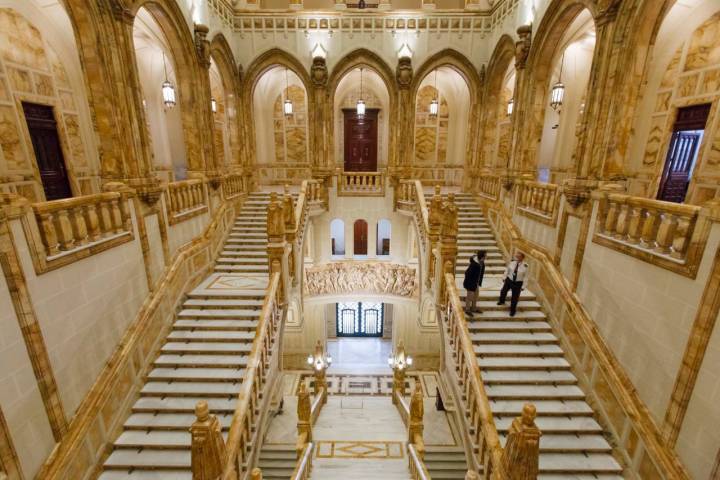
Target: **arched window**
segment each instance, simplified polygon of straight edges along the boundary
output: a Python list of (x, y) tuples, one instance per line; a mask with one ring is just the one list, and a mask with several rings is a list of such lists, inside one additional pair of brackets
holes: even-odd
[(338, 337), (381, 337), (383, 333), (384, 309), (384, 304), (380, 303), (366, 302), (344, 302), (336, 304), (337, 333)]
[(354, 255), (368, 255), (368, 222), (362, 219), (359, 219), (354, 222)]
[(330, 222), (331, 244), (331, 255), (345, 255), (345, 241), (344, 222), (340, 219), (335, 219)]
[(376, 247), (376, 255), (381, 256), (386, 256), (390, 255), (391, 222), (387, 219), (380, 219), (377, 224)]

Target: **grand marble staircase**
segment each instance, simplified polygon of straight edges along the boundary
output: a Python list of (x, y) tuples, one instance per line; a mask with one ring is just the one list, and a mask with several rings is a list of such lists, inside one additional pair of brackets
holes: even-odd
[(213, 274), (188, 295), (154, 364), (127, 421), (103, 467), (102, 480), (162, 479), (171, 480), (191, 479), (190, 462), (190, 426), (195, 419), (194, 408), (200, 399), (208, 402), (211, 412), (217, 416), (226, 435), (231, 422), (262, 307), (268, 280), (265, 225), (269, 193), (253, 193), (248, 198), (237, 219)]
[(456, 194), (455, 201), (458, 208), (458, 237), (457, 241), (458, 251), (458, 259), (456, 267), (456, 274), (463, 274), (468, 265), (470, 259), (479, 250), (486, 250), (485, 275), (500, 274), (504, 271), (504, 261), (501, 253), (495, 241), (493, 233), (486, 221), (480, 208), (471, 196), (464, 194)]
[[(537, 408), (536, 424), (542, 432), (540, 462), (540, 478), (547, 480), (566, 479), (583, 479), (621, 480), (622, 468), (614, 458), (602, 427), (595, 419), (595, 413), (588, 404), (561, 346), (535, 295), (526, 289), (522, 292), (516, 315), (510, 318), (508, 305), (497, 306), (501, 278), (486, 278), (477, 305), (481, 312), (467, 317), (467, 323), (497, 428), (503, 445), (512, 420), (520, 415), (523, 404), (531, 401)], [(478, 246), (488, 250), (490, 259), (485, 274), (502, 273), (502, 260), (495, 260), (500, 254), (479, 208), (470, 195), (460, 194), (455, 197), (459, 212), (458, 267), (456, 271), (456, 283), (463, 302), (465, 290), (461, 287), (465, 265), (461, 262)]]
[(425, 452), (424, 463), (433, 480), (464, 480), (468, 469), (465, 454), (465, 450), (460, 446), (443, 446), (427, 445)]

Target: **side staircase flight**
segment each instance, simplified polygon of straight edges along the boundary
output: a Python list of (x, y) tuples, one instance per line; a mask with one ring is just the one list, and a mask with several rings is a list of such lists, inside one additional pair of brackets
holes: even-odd
[[(534, 294), (526, 289), (522, 292), (516, 315), (510, 318), (507, 305), (498, 307), (499, 285), (496, 289), (481, 289), (477, 305), (481, 312), (465, 317), (498, 432), (503, 446), (513, 418), (520, 416), (524, 403), (533, 403), (537, 409), (536, 424), (542, 433), (540, 444), (540, 478), (545, 480), (584, 479), (622, 480), (622, 467), (615, 459), (602, 426), (596, 421), (593, 409), (589, 406), (560, 344)], [(465, 291), (462, 286), (463, 273), (471, 254), (480, 247), (488, 251), (485, 285), (489, 284), (487, 275), (504, 272), (499, 249), (476, 201), (468, 194), (456, 194), (455, 199), (458, 210), (458, 259), (456, 273), (456, 285), (463, 301)]]
[(247, 285), (232, 290), (206, 289), (208, 279), (188, 295), (141, 391), (121, 434), (114, 443), (113, 451), (106, 460), (100, 480), (138, 479), (191, 480), (189, 426), (195, 421), (194, 409), (198, 401), (205, 400), (222, 425), (224, 436), (230, 426), (262, 307), (268, 282), (266, 219), (270, 193), (252, 193), (244, 204), (215, 268), (215, 272), (248, 279)]

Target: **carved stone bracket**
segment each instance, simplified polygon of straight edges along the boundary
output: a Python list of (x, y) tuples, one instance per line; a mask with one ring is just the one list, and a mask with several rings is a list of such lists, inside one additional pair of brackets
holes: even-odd
[(413, 70), (412, 65), (411, 58), (407, 57), (401, 57), (398, 62), (396, 69), (396, 79), (398, 84), (401, 89), (405, 89), (409, 88), (413, 78)]
[(516, 43), (515, 54), (515, 66), (517, 70), (523, 69), (525, 65), (530, 49), (531, 43), (531, 37), (532, 27), (529, 25), (523, 25), (517, 28), (519, 39)]
[(210, 29), (205, 25), (201, 24), (194, 24), (194, 41), (199, 63), (206, 68), (210, 68), (211, 61), (210, 50), (210, 42), (206, 39)]
[(315, 57), (312, 64), (311, 69), (311, 80), (314, 86), (318, 87), (322, 87), (326, 86), (328, 79), (328, 71), (326, 62), (324, 58), (320, 57)]

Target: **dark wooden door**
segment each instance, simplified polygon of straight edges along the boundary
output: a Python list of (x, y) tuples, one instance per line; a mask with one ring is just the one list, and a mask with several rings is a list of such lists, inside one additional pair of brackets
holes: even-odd
[(705, 104), (679, 108), (671, 139), (658, 193), (658, 199), (679, 203), (684, 202), (690, 180), (691, 174), (702, 138), (710, 108), (710, 104)]
[(52, 107), (26, 102), (22, 104), (32, 143), (45, 194), (47, 201), (72, 197), (72, 193), (66, 169), (55, 118)]
[(377, 151), (378, 119), (379, 109), (366, 109), (365, 115), (357, 115), (356, 109), (343, 109), (344, 117), (344, 171), (355, 171), (372, 172), (377, 171)]
[(354, 224), (354, 255), (367, 255), (368, 249), (368, 223), (364, 220), (356, 220)]

